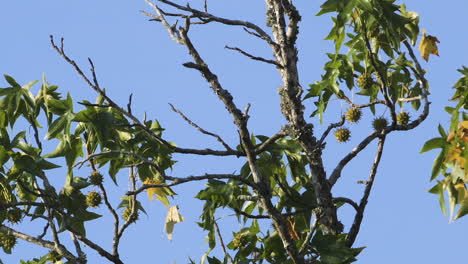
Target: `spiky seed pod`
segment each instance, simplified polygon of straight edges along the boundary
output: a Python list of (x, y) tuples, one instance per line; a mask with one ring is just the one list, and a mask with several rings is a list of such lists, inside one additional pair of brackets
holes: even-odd
[(351, 123), (355, 123), (359, 121), (360, 120), (362, 115), (362, 111), (358, 108), (356, 108), (352, 107), (354, 108), (349, 108), (346, 113), (345, 117), (347, 121)]
[(4, 250), (9, 251), (15, 246), (17, 241), (16, 237), (12, 234), (10, 233), (2, 232), (0, 235), (0, 243)]
[(52, 263), (55, 263), (59, 262), (62, 258), (62, 257), (59, 253), (54, 250), (51, 250), (47, 255), (47, 260)]
[(139, 216), (138, 210), (137, 209), (135, 213), (132, 218), (131, 216), (132, 210), (131, 208), (127, 208), (123, 211), (122, 216), (122, 217), (125, 221), (134, 222), (137, 220), (138, 220)]
[(97, 171), (93, 171), (89, 177), (90, 183), (96, 186), (101, 185), (103, 182), (103, 178), (102, 174), (101, 174)]
[(363, 73), (365, 74), (360, 75), (357, 79), (357, 85), (362, 89), (369, 89), (372, 85), (375, 82), (370, 74)]
[(378, 118), (374, 119), (373, 124), (372, 124), (374, 129), (377, 131), (379, 131), (385, 128), (388, 124), (387, 119), (383, 117)]
[(97, 207), (101, 204), (102, 200), (102, 199), (101, 195), (97, 192), (95, 191), (91, 191), (93, 192), (88, 193), (86, 197), (86, 203), (89, 207), (93, 207), (93, 208)]
[(407, 125), (409, 123), (410, 117), (409, 113), (405, 111), (400, 112), (397, 116), (397, 123), (400, 125)]
[(349, 140), (351, 135), (350, 130), (346, 128), (338, 128), (340, 129), (336, 129), (334, 135), (335, 137), (338, 142), (345, 142)]
[(15, 209), (8, 210), (7, 215), (7, 217), (8, 221), (14, 224), (15, 224), (21, 221), (22, 217), (22, 210), (18, 208), (13, 208)]

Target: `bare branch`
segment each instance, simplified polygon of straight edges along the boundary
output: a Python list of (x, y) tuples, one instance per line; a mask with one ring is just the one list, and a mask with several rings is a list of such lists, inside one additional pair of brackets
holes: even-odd
[(72, 233), (76, 235), (76, 237), (86, 245), (94, 250), (100, 255), (112, 262), (116, 264), (124, 264), (120, 259), (119, 257), (111, 254), (107, 251), (97, 244), (88, 239), (84, 236), (69, 226), (66, 226), (67, 230), (71, 231)]
[(173, 111), (177, 113), (189, 124), (194, 127), (199, 131), (202, 133), (216, 138), (218, 142), (219, 142), (229, 151), (233, 151), (233, 149), (218, 135), (207, 131), (202, 128), (185, 116), (181, 111), (177, 109), (171, 104), (169, 104)]
[(341, 175), (341, 173), (343, 169), (348, 163), (350, 161), (355, 157), (357, 156), (357, 154), (367, 147), (373, 140), (379, 136), (380, 132), (376, 131), (375, 131), (363, 140), (350, 152), (340, 161), (333, 171), (329, 178), (329, 182), (332, 187), (337, 181)]
[(359, 210), (359, 207), (356, 202), (355, 202), (351, 199), (344, 197), (334, 197), (333, 200), (336, 204), (336, 202), (341, 202), (346, 203), (350, 205), (357, 211)]
[[(127, 111), (114, 102), (111, 98), (107, 96), (105, 92), (99, 87), (97, 82), (93, 84), (76, 63), (65, 54), (63, 47), (63, 37), (62, 40), (60, 49), (54, 42), (53, 36), (50, 36), (52, 46), (68, 63), (72, 65), (75, 70), (89, 86), (106, 100), (109, 104), (112, 107), (121, 113), (128, 118), (138, 127), (145, 131), (148, 135), (156, 140), (161, 144), (167, 147), (173, 151), (177, 153), (186, 154), (207, 155), (222, 156), (245, 156), (245, 154), (239, 151), (222, 151), (207, 149), (197, 149), (181, 148), (174, 146), (170, 143), (164, 140), (160, 137), (153, 131), (149, 128), (144, 125), (141, 121), (132, 114)], [(92, 65), (91, 71), (95, 77), (96, 76), (95, 72), (94, 65)]]
[(213, 220), (216, 230), (218, 237), (219, 240), (223, 251), (225, 255), (228, 259), (230, 264), (232, 264), (234, 263), (232, 258), (228, 252), (227, 252), (222, 236), (217, 222), (216, 219), (213, 218)]
[(158, 18), (163, 25), (165, 27), (172, 39), (178, 43), (183, 45), (184, 44), (183, 41), (174, 26), (169, 25), (169, 24), (165, 18), (161, 10), (158, 6), (154, 4), (150, 1), (149, 0), (145, 0), (145, 2), (151, 6), (158, 14)]
[(36, 237), (39, 239), (43, 239), (44, 237), (47, 233), (47, 231), (49, 227), (49, 223), (47, 221), (46, 224), (43, 229), (43, 232), (39, 235)]
[(281, 64), (276, 61), (252, 55), (246, 52), (239, 48), (235, 47), (225, 46), (226, 49), (234, 50), (237, 51), (245, 56), (250, 58), (254, 60), (261, 61), (267, 63), (272, 64), (280, 68), (284, 68)]
[[(195, 16), (199, 18), (208, 19), (222, 24), (236, 26), (240, 26), (248, 28), (254, 31), (271, 46), (276, 44), (267, 33), (258, 26), (252, 23), (247, 21), (235, 20), (219, 17), (206, 12), (191, 8), (190, 6), (185, 6), (179, 5), (171, 1), (165, 0), (157, 0), (160, 2), (164, 3), (177, 9), (183, 11), (190, 12)], [(144, 0), (154, 8), (153, 4), (146, 0)]]
[(385, 135), (380, 137), (374, 162), (371, 169), (369, 178), (362, 198), (361, 199), (359, 206), (352, 225), (348, 233), (346, 241), (347, 246), (351, 247), (355, 240), (360, 229), (364, 213), (365, 208), (368, 202), (368, 200), (375, 178), (377, 171), (381, 158), (385, 141)]

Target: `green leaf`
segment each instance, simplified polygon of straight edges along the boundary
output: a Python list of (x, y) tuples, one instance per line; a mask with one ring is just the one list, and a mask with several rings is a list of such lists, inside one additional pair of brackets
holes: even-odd
[(431, 176), (431, 181), (434, 180), (441, 171), (442, 167), (443, 164), (445, 159), (446, 153), (445, 149), (441, 151), (435, 160), (433, 164)]
[(440, 134), (442, 138), (446, 139), (447, 137), (447, 135), (443, 127), (439, 124), (438, 127), (439, 134)]
[(5, 74), (4, 77), (7, 82), (13, 87), (15, 88), (19, 88), (21, 87), (16, 81), (13, 77), (10, 76)]
[(424, 145), (420, 153), (423, 153), (429, 151), (433, 149), (439, 148), (443, 148), (447, 143), (447, 142), (444, 138), (438, 137), (440, 138), (433, 138), (427, 141)]

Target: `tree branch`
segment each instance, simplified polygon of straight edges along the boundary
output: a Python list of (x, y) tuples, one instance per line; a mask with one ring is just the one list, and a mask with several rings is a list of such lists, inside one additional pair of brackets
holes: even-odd
[[(171, 1), (165, 0), (158, 0), (158, 1), (173, 7), (179, 10), (188, 12), (192, 13), (196, 17), (201, 18), (227, 25), (237, 26), (241, 26), (250, 29), (254, 31), (271, 46), (276, 45), (269, 35), (258, 26), (252, 23), (247, 21), (235, 20), (219, 17), (206, 12), (191, 8), (190, 6), (185, 6), (179, 5)], [(154, 4), (148, 2), (148, 0), (144, 0), (149, 4), (154, 8)]]
[(219, 240), (223, 251), (226, 258), (227, 257), (228, 259), (230, 264), (233, 264), (234, 262), (232, 258), (228, 252), (227, 252), (222, 236), (217, 222), (216, 219), (213, 218), (213, 222), (216, 229), (216, 234), (217, 232), (218, 238)]
[(321, 146), (323, 145), (324, 141), (332, 129), (343, 126), (345, 121), (345, 115), (342, 115), (340, 121), (336, 123), (331, 123), (322, 135), (319, 141), (318, 140), (318, 145)]
[(358, 204), (351, 199), (344, 197), (334, 197), (333, 200), (336, 204), (336, 202), (341, 202), (346, 203), (350, 205), (357, 211), (359, 210), (359, 208)]
[(218, 142), (219, 142), (229, 151), (233, 151), (233, 149), (218, 135), (207, 131), (202, 128), (195, 123), (184, 115), (181, 111), (177, 109), (171, 104), (169, 104), (172, 110), (177, 113), (190, 125), (196, 128), (196, 129), (202, 133), (216, 138)]
[(381, 132), (375, 131), (363, 140), (350, 152), (341, 160), (340, 161), (333, 171), (328, 180), (331, 186), (333, 187), (334, 185), (341, 176), (341, 173), (344, 168), (349, 162), (350, 161), (357, 156), (357, 154), (367, 147), (374, 139), (378, 137)]
[(385, 134), (380, 137), (374, 162), (371, 169), (369, 178), (362, 198), (361, 199), (359, 206), (352, 225), (348, 233), (346, 241), (347, 246), (351, 247), (355, 240), (360, 229), (364, 213), (365, 208), (368, 202), (368, 200), (375, 178), (382, 154), (386, 136)]
[(246, 52), (239, 48), (235, 47), (225, 46), (226, 49), (234, 50), (253, 60), (261, 61), (267, 63), (272, 64), (280, 68), (283, 68), (283, 66), (279, 63), (277, 61), (271, 60), (256, 56), (250, 54)]
[[(38, 238), (33, 237), (29, 235), (22, 233), (11, 228), (3, 225), (0, 225), (0, 231), (6, 232), (11, 234), (18, 238), (29, 242), (43, 247), (48, 248), (53, 250), (56, 249), (55, 244), (55, 243), (50, 241)], [(59, 245), (61, 250), (62, 254), (65, 258), (73, 263), (77, 263), (77, 258), (69, 251), (62, 245)]]

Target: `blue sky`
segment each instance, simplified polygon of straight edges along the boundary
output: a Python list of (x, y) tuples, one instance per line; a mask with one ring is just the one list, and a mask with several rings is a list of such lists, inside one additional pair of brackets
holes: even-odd
[[(95, 95), (65, 62), (51, 49), (48, 36), (65, 37), (65, 49), (84, 69), (88, 69), (87, 58), (91, 57), (95, 63), (100, 83), (117, 102), (126, 104), (129, 94), (134, 93), (134, 110), (141, 118), (146, 111), (148, 118), (157, 118), (166, 129), (166, 138), (180, 146), (221, 148), (217, 142), (198, 133), (170, 110), (168, 103), (172, 103), (200, 125), (210, 131), (221, 134), (229, 143), (236, 145), (239, 140), (231, 118), (198, 73), (180, 65), (190, 60), (185, 48), (172, 41), (160, 24), (148, 21), (138, 10), (151, 11), (143, 1), (118, 1), (102, 0), (62, 1), (54, 0), (32, 1), (0, 1), (0, 20), (3, 36), (0, 46), (0, 73), (12, 75), (21, 84), (40, 78), (45, 73), (49, 82), (58, 85), (63, 93), (70, 92), (75, 100), (94, 99)], [(436, 124), (448, 125), (448, 115), (442, 110), (452, 93), (451, 86), (459, 77), (456, 69), (468, 63), (466, 20), (467, 1), (453, 0), (441, 5), (440, 1), (416, 0), (407, 2), (408, 9), (418, 12), (421, 18), (421, 27), (440, 40), (440, 57), (431, 57), (430, 63), (424, 63), (431, 86), (431, 113), (427, 121), (418, 128), (407, 133), (394, 133), (388, 139), (376, 182), (356, 246), (368, 246), (359, 257), (358, 263), (449, 263), (463, 260), (468, 219), (463, 219), (451, 224), (440, 211), (436, 197), (426, 192), (431, 186), (429, 175), (436, 153), (418, 154), (424, 142), (437, 135)], [(280, 84), (280, 78), (274, 67), (250, 60), (224, 48), (225, 45), (238, 46), (261, 56), (271, 57), (271, 52), (265, 44), (239, 29), (217, 25), (191, 28), (191, 37), (200, 52), (241, 107), (251, 102), (250, 130), (255, 134), (270, 135), (278, 131), (285, 122), (280, 113), (277, 89)], [(203, 234), (194, 222), (198, 220), (202, 205), (193, 198), (202, 184), (174, 188), (178, 195), (174, 200), (187, 220), (175, 226), (174, 241), (168, 241), (163, 231), (166, 208), (159, 202), (145, 202), (149, 215), (128, 230), (121, 247), (121, 255), (128, 264), (143, 261), (154, 263), (185, 263), (189, 256), (198, 259), (207, 247)], [(299, 44), (301, 82), (304, 87), (320, 79), (326, 52), (332, 51), (332, 43), (322, 40), (328, 33), (331, 22), (328, 18), (315, 16), (322, 1), (297, 1), (303, 17)], [(173, 176), (182, 176), (239, 171), (242, 160), (192, 156), (188, 157), (176, 156), (178, 163), (172, 172)], [(235, 1), (209, 1), (210, 11), (221, 16), (244, 19), (263, 25), (264, 1), (239, 0)], [(375, 148), (374, 144), (345, 170), (342, 182), (336, 186), (336, 196), (347, 196), (358, 199), (363, 190), (355, 181), (366, 179)], [(350, 126), (354, 138), (347, 144), (328, 143), (324, 155), (327, 171), (332, 170), (339, 159), (354, 147), (370, 128), (370, 113), (366, 113), (368, 121), (363, 120), (359, 126)], [(31, 258), (47, 251), (20, 241), (13, 255), (5, 256), (1, 251), (0, 258), (6, 263), (19, 263), (20, 258)], [(111, 222), (105, 217), (95, 226), (90, 226), (88, 230), (91, 239), (96, 239), (106, 248), (110, 247)], [(116, 205), (127, 186), (127, 180), (122, 176), (117, 187), (110, 188), (115, 197), (112, 202)], [(238, 224), (227, 218), (219, 222), (227, 237)], [(344, 220), (350, 222), (352, 210), (345, 207), (340, 213)], [(102, 258), (90, 253), (90, 263), (106, 263)], [(337, 115), (325, 115), (324, 125), (337, 120)], [(23, 222), (29, 232), (39, 234), (36, 226)], [(333, 101), (330, 108), (341, 111), (343, 107), (339, 101)], [(311, 119), (319, 132), (325, 127)], [(63, 175), (52, 175), (58, 182), (63, 181)], [(192, 6), (200, 6), (201, 0), (191, 1)], [(0, 81), (0, 87), (7, 85), (4, 81)]]

